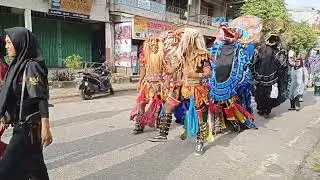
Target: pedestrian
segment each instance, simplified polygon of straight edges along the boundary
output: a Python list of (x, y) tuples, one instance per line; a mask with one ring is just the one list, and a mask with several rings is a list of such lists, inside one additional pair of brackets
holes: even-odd
[[(266, 37), (264, 41), (261, 46), (260, 51), (256, 54), (253, 65), (253, 81), (255, 85), (255, 99), (257, 106), (258, 114), (267, 118), (271, 112), (272, 109), (279, 106), (280, 104), (284, 103), (287, 98), (288, 74), (287, 50), (283, 44), (281, 36), (277, 31), (271, 31)], [(273, 96), (274, 95), (276, 91), (278, 91), (277, 95)]]
[(300, 104), (301, 90), (304, 86), (303, 77), (303, 61), (301, 57), (299, 57), (292, 63), (290, 64), (292, 65), (291, 72), (291, 76), (290, 89), (289, 93), (290, 105), (291, 105), (289, 109), (291, 111), (295, 110), (298, 111), (300, 110)]
[[(0, 52), (0, 79), (1, 85), (3, 80), (4, 80), (5, 74), (6, 74), (8, 69), (8, 65), (5, 60), (4, 57), (5, 53), (4, 52)], [(0, 49), (4, 49), (4, 39), (2, 38), (0, 38)]]
[(48, 81), (47, 77), (48, 71), (43, 58), (40, 52), (35, 36), (28, 29), (20, 27), (5, 29), (6, 37), (5, 39), (8, 56), (13, 57), (13, 60), (9, 67), (9, 70), (6, 76), (4, 84), (0, 94), (0, 117), (4, 117), (6, 111), (9, 115), (9, 119), (2, 118), (0, 126), (6, 126), (9, 124), (13, 126), (13, 135), (0, 161), (0, 177), (4, 180), (23, 180), (27, 179), (38, 180), (49, 180), (46, 166), (44, 162), (42, 147), (52, 144), (52, 137), (49, 124), (48, 99)]
[(308, 63), (307, 59), (308, 59), (306, 55), (303, 55), (302, 58), (302, 63), (303, 61), (302, 65), (303, 63), (302, 69), (303, 79), (302, 77), (303, 83), (304, 84), (300, 87), (300, 91), (299, 95), (300, 95), (299, 101), (302, 102), (303, 102), (303, 95), (308, 85), (309, 75), (307, 67), (308, 66), (307, 62)]
[[(4, 57), (5, 52), (1, 51), (0, 52), (0, 89), (1, 89), (5, 75), (6, 74), (8, 69), (8, 65), (5, 60)], [(1, 158), (3, 154), (6, 147), (6, 143), (5, 143), (1, 141), (1, 137), (7, 127), (6, 126), (2, 126), (4, 127), (0, 128), (0, 158)], [(5, 49), (4, 40), (3, 38), (0, 38), (0, 48), (1, 50)]]

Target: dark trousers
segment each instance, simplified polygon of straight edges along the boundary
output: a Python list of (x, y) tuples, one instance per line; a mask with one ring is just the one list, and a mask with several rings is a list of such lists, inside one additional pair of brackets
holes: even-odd
[(255, 100), (257, 104), (257, 110), (261, 111), (265, 111), (268, 113), (270, 113), (272, 108), (276, 106), (277, 106), (277, 100), (276, 98), (272, 98), (270, 97), (272, 90), (272, 86), (265, 86), (257, 85), (255, 89), (255, 94), (254, 92), (255, 98)]
[(300, 101), (301, 95), (297, 95), (294, 99), (290, 99), (290, 103), (291, 109), (293, 109), (300, 108), (301, 104), (300, 106)]
[[(32, 128), (18, 127), (14, 127), (13, 131), (13, 135), (0, 161), (0, 179), (7, 180), (49, 180), (46, 165), (45, 166), (42, 150), (42, 146), (40, 140), (38, 128)], [(30, 134), (31, 130), (33, 134), (33, 140), (31, 140)]]

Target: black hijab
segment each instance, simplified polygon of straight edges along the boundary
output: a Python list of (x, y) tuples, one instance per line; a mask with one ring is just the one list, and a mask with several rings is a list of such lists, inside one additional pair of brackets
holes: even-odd
[(16, 27), (4, 30), (11, 40), (16, 51), (16, 56), (12, 62), (9, 67), (8, 73), (6, 75), (5, 79), (5, 83), (1, 91), (0, 96), (0, 117), (4, 115), (7, 110), (8, 96), (9, 98), (9, 91), (13, 90), (18, 85), (18, 81), (26, 67), (27, 63), (30, 61), (36, 61), (42, 69), (43, 75), (47, 76), (48, 71), (43, 58), (40, 52), (40, 50), (35, 37), (34, 34), (27, 29), (22, 27)]

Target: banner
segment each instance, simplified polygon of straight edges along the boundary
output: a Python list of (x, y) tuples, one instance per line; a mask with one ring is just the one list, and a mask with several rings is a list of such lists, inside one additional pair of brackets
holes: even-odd
[(51, 0), (51, 7), (49, 10), (49, 14), (59, 16), (63, 16), (75, 18), (89, 19), (93, 2), (95, 0)]
[(121, 23), (115, 24), (115, 66), (127, 67), (131, 67), (131, 54), (132, 46), (131, 48), (132, 42), (131, 37), (132, 29), (130, 21), (125, 23)]
[(133, 30), (132, 39), (137, 39), (144, 40), (149, 37), (155, 35), (153, 34), (158, 34), (164, 31), (178, 29), (178, 26), (174, 24), (164, 22), (160, 21), (153, 20), (140, 17), (134, 17), (133, 20)]

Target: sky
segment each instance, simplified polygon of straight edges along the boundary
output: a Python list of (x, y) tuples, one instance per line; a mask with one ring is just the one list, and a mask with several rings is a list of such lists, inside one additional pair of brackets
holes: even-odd
[(315, 8), (320, 10), (320, 0), (286, 0), (287, 8), (293, 8), (308, 7), (315, 7)]

